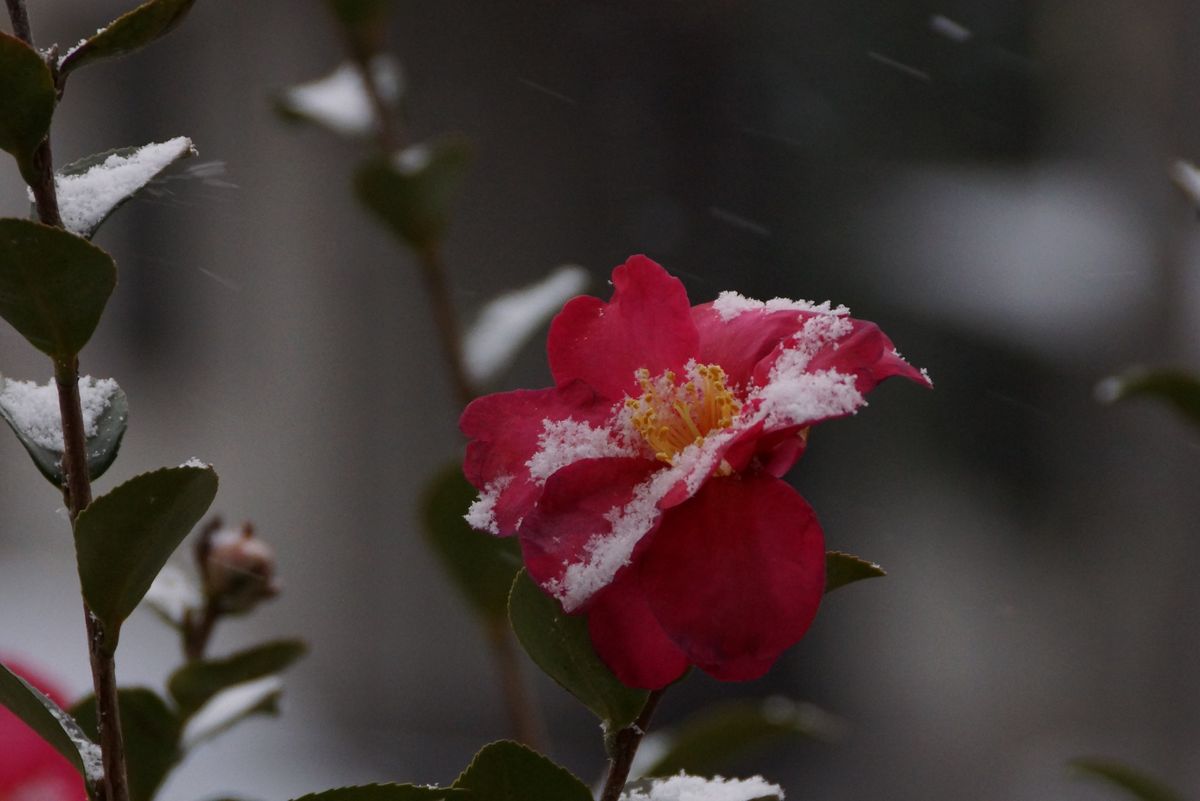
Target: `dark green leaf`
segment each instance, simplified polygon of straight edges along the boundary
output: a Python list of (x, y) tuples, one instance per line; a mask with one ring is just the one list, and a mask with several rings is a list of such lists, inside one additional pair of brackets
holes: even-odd
[(24, 722), (70, 762), (90, 784), (95, 784), (102, 774), (100, 751), (76, 721), (47, 697), (19, 676), (0, 663), (0, 703)]
[(279, 700), (282, 694), (282, 680), (277, 676), (271, 675), (227, 688), (216, 695), (187, 721), (183, 735), (183, 748), (187, 750), (228, 730), (247, 719), (256, 715), (277, 715)]
[(648, 776), (669, 776), (682, 771), (695, 775), (709, 775), (746, 751), (777, 741), (800, 737), (811, 738), (828, 742), (840, 739), (844, 733), (845, 723), (810, 704), (793, 702), (782, 698), (771, 698), (764, 700), (731, 702), (711, 707), (691, 718), (671, 731), (659, 734), (668, 742), (666, 750), (644, 774)]
[(356, 171), (355, 184), (358, 198), (385, 223), (404, 242), (420, 252), (429, 251), (439, 244), (449, 220), (451, 203), (471, 161), (472, 151), (470, 144), (463, 138), (447, 138), (430, 143), (415, 145), (389, 158), (379, 157), (365, 163)]
[(371, 784), (357, 786), (337, 788), (305, 795), (292, 801), (438, 801), (460, 799), (464, 801), (472, 796), (468, 791), (407, 784)]
[(1140, 396), (1152, 397), (1168, 403), (1193, 424), (1200, 425), (1200, 378), (1184, 371), (1165, 369), (1153, 370), (1139, 367), (1131, 369), (1120, 376), (1108, 378), (1097, 387), (1097, 394), (1102, 401), (1113, 402)]
[(0, 31), (0, 148), (15, 156), (25, 181), (32, 184), (38, 179), (32, 164), (32, 154), (48, 132), (56, 101), (56, 92), (50, 69), (39, 54), (22, 40)]
[(64, 76), (84, 65), (100, 59), (124, 55), (137, 50), (170, 32), (181, 22), (196, 0), (150, 0), (118, 18), (71, 50), (62, 59), (58, 68)]
[(844, 585), (865, 579), (885, 576), (886, 572), (878, 565), (861, 559), (852, 555), (836, 551), (828, 551), (826, 555), (826, 568), (827, 572), (825, 592), (828, 593)]
[(392, 0), (329, 0), (329, 5), (337, 18), (344, 26), (355, 27), (378, 24), (382, 22), (393, 4)]
[[(181, 724), (178, 718), (158, 695), (146, 688), (123, 688), (118, 691), (118, 702), (126, 754), (131, 801), (151, 801), (164, 780), (181, 758), (179, 747)], [(94, 695), (90, 695), (75, 704), (71, 711), (87, 734), (94, 739), (98, 738)]]
[(629, 725), (637, 718), (648, 697), (647, 691), (629, 688), (618, 680), (596, 654), (591, 642), (585, 616), (570, 616), (563, 612), (559, 603), (543, 592), (522, 569), (513, 583), (509, 601), (510, 622), (514, 631), (525, 650), (537, 665), (600, 718), (609, 732), (615, 732)]
[(216, 494), (218, 483), (216, 473), (209, 467), (182, 466), (162, 469), (137, 476), (96, 499), (77, 518), (75, 526), (76, 553), (83, 595), (91, 610), (104, 625), (107, 636), (105, 647), (110, 653), (116, 649), (120, 626), (141, 600), (170, 555), (207, 510)]
[(1079, 758), (1071, 761), (1070, 766), (1083, 775), (1102, 780), (1122, 789), (1140, 801), (1183, 801), (1183, 797), (1157, 780), (1118, 762), (1101, 758)]
[[(109, 398), (107, 407), (95, 420), (96, 429), (94, 434), (86, 438), (85, 443), (90, 480), (94, 481), (106, 472), (116, 458), (128, 422), (128, 402), (125, 393), (118, 387)], [(61, 488), (63, 484), (61, 468), (62, 451), (46, 448), (36, 442), (29, 432), (22, 430), (6, 406), (0, 403), (0, 416), (7, 422), (29, 454), (40, 472), (53, 484)], [(5, 392), (5, 380), (0, 377), (0, 393)]]
[(478, 752), (469, 766), (455, 781), (451, 787), (469, 789), (471, 801), (593, 801), (590, 789), (567, 770), (525, 746), (512, 741), (500, 741), (488, 745)]
[(427, 489), (422, 500), (423, 520), (430, 544), (462, 594), (480, 615), (489, 620), (502, 620), (506, 617), (508, 596), (516, 573), (521, 567), (520, 549), (515, 537), (503, 538), (476, 531), (469, 526), (463, 517), (475, 496), (475, 490), (464, 478), (460, 467), (456, 464), (437, 474)]
[(0, 315), (38, 349), (61, 364), (70, 364), (86, 344), (97, 326), (107, 301), (116, 284), (116, 265), (107, 253), (82, 238), (60, 229), (21, 219), (0, 219)]
[(177, 670), (168, 680), (168, 690), (178, 705), (182, 716), (186, 719), (219, 692), (234, 685), (282, 672), (306, 653), (308, 647), (300, 640), (282, 640), (261, 645), (222, 659), (189, 662)]
[[(118, 208), (134, 197), (173, 164), (196, 153), (191, 140), (186, 137), (177, 137), (165, 142), (116, 149), (92, 155), (68, 164), (57, 172), (59, 210), (65, 227), (71, 232), (90, 239), (109, 216)], [(120, 195), (104, 194), (102, 205), (99, 201), (93, 187), (98, 174), (102, 181), (105, 170), (129, 169), (131, 162), (136, 162), (138, 170), (138, 182), (126, 186), (125, 193)], [(78, 189), (77, 177), (98, 169), (84, 181), (82, 190)]]

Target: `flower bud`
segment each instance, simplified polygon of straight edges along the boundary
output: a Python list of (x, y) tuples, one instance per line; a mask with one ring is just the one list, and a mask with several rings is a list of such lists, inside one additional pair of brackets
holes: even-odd
[(279, 588), (275, 578), (275, 558), (273, 548), (254, 536), (253, 526), (248, 522), (239, 530), (224, 528), (213, 531), (206, 539), (201, 567), (206, 595), (220, 613), (237, 614), (248, 612), (259, 603), (278, 594)]

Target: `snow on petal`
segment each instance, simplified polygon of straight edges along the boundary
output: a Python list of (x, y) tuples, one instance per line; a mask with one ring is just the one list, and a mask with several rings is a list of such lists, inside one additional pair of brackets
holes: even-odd
[(82, 173), (73, 175), (56, 174), (55, 182), (60, 214), (66, 230), (81, 236), (89, 236), (114, 209), (147, 184), (172, 163), (185, 156), (196, 152), (190, 138), (179, 136), (162, 143), (147, 144), (128, 154), (114, 153)]
[[(62, 453), (64, 449), (62, 434), (61, 416), (56, 385), (53, 379), (43, 386), (33, 382), (4, 379), (0, 389), (0, 406), (16, 427), (38, 446), (53, 452)], [(107, 408), (113, 395), (119, 389), (114, 379), (98, 379), (84, 375), (78, 383), (83, 414), (84, 432), (87, 439), (97, 434), (97, 421)]]
[(636, 450), (617, 441), (609, 427), (594, 427), (586, 421), (577, 421), (571, 418), (556, 420), (546, 418), (543, 422), (543, 431), (538, 440), (538, 449), (526, 463), (531, 477), (541, 482), (560, 469), (583, 459), (601, 458), (613, 456), (638, 456)]
[[(294, 86), (283, 91), (280, 100), (286, 110), (320, 124), (339, 134), (352, 137), (369, 135), (375, 130), (376, 112), (364, 84), (361, 73), (355, 65), (348, 62), (336, 68), (331, 74), (311, 82)], [(403, 75), (395, 60), (385, 55), (379, 55), (372, 59), (370, 66), (373, 80), (381, 98), (385, 103), (393, 104), (403, 92)]]
[(588, 272), (577, 265), (563, 265), (540, 281), (524, 288), (500, 295), (486, 305), (475, 322), (466, 333), (463, 346), (465, 366), (469, 377), (477, 383), (487, 383), (508, 367), (532, 334), (568, 300), (583, 291), (589, 280)]
[(725, 322), (751, 311), (764, 311), (768, 312), (787, 311), (794, 311), (802, 313), (813, 313), (843, 316), (850, 314), (848, 308), (844, 306), (833, 307), (830, 301), (817, 304), (810, 301), (779, 298), (763, 301), (745, 297), (734, 291), (724, 291), (719, 294), (716, 300), (712, 302), (712, 307)]
[(711, 778), (692, 776), (682, 773), (663, 779), (652, 779), (649, 789), (633, 789), (621, 794), (621, 801), (750, 801), (773, 796), (782, 800), (785, 796), (782, 788), (757, 776), (746, 779), (726, 779), (718, 775)]
[(488, 483), (480, 492), (477, 498), (468, 509), (465, 519), (473, 528), (496, 535), (501, 533), (499, 524), (496, 518), (496, 506), (504, 489), (512, 483), (512, 476), (502, 476)]

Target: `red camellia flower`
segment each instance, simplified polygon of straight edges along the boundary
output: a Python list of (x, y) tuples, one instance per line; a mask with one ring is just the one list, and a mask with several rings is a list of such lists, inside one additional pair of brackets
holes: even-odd
[(535, 581), (570, 613), (587, 613), (590, 636), (599, 655), (626, 685), (662, 688), (693, 664), (723, 681), (755, 679), (806, 632), (822, 599), (825, 577), (824, 538), (810, 505), (780, 477), (803, 455), (810, 425), (853, 413), (866, 402), (863, 396), (885, 378), (899, 375), (929, 386), (929, 378), (900, 358), (889, 339), (873, 324), (851, 318), (845, 308), (779, 299), (761, 302), (725, 291), (715, 301), (692, 307), (681, 282), (645, 256), (634, 256), (613, 271), (614, 298), (578, 297), (568, 302), (551, 324), (547, 349), (555, 387), (488, 395), (469, 404), (459, 424), (469, 439), (464, 472), (481, 494), (466, 518), (477, 529), (520, 538), (526, 568)]
[[(86, 795), (82, 778), (68, 761), (23, 722), (7, 709), (0, 707), (0, 801), (84, 801)], [(49, 682), (20, 664), (5, 660), (6, 667), (19, 675), (64, 708), (66, 704), (60, 692)]]

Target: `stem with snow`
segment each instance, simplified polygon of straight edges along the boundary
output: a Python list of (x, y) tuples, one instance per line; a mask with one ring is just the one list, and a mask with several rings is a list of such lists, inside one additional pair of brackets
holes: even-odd
[(599, 801), (618, 801), (626, 783), (636, 753), (648, 727), (656, 707), (665, 692), (665, 688), (650, 692), (641, 712), (634, 723), (618, 732), (615, 741), (608, 774)]

